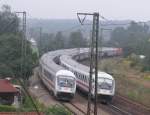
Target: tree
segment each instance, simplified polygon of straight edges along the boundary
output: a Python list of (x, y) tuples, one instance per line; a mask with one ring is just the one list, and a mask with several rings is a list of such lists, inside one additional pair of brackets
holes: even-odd
[[(11, 11), (10, 7), (5, 5), (5, 6), (2, 7), (2, 11), (0, 11), (0, 19), (1, 17), (0, 23), (0, 27), (4, 27), (0, 29), (0, 75), (4, 77), (15, 77), (13, 76), (21, 77), (25, 79), (26, 79), (30, 76), (32, 72), (32, 67), (33, 69), (34, 65), (36, 62), (34, 54), (32, 54), (32, 51), (30, 47), (30, 43), (25, 39), (24, 39), (21, 31), (19, 31), (19, 20), (17, 16), (13, 13)], [(22, 40), (26, 42), (26, 59), (25, 59), (22, 61)], [(23, 75), (25, 76), (22, 76), (20, 66), (22, 62), (23, 65)], [(24, 60), (24, 64), (23, 62)]]
[(150, 70), (150, 52), (149, 54), (150, 48), (150, 43), (149, 41), (150, 37), (149, 28), (146, 24), (142, 25), (134, 22), (131, 22), (130, 26), (127, 28), (126, 29), (122, 28), (116, 28), (112, 33), (112, 34), (111, 38), (110, 43), (113, 44), (114, 47), (119, 47), (123, 48), (124, 54), (126, 56), (128, 56), (132, 54), (133, 53), (137, 55), (145, 55), (146, 57), (143, 64), (144, 70)]
[[(3, 70), (8, 70), (4, 72), (2, 70), (0, 74), (7, 77), (8, 76), (12, 76), (12, 71), (15, 77), (16, 76), (21, 76), (20, 70), (20, 66), (22, 62), (21, 51), (21, 42), (23, 38), (21, 40), (21, 36), (20, 35), (8, 34), (4, 34), (0, 36), (0, 66), (2, 68), (6, 68)], [(24, 67), (23, 75), (27, 75), (27, 76), (31, 75), (33, 66), (34, 66), (36, 60), (33, 60), (33, 56), (32, 51), (30, 47), (30, 45), (27, 41), (26, 57), (25, 61), (27, 62), (23, 63), (23, 69)]]
[(68, 43), (71, 48), (82, 47), (86, 47), (87, 46), (87, 42), (85, 38), (83, 36), (81, 32), (82, 31), (77, 30), (79, 31), (73, 32), (70, 33), (69, 42)]
[(64, 35), (63, 37), (62, 32), (57, 32), (53, 42), (54, 45), (55, 43), (55, 48), (53, 49), (63, 49), (64, 47)]
[(14, 33), (18, 32), (19, 28), (19, 19), (16, 15), (16, 14), (11, 12), (11, 10), (10, 6), (6, 5), (3, 5), (2, 7), (2, 11), (0, 11), (0, 28), (1, 26), (0, 30), (0, 34), (9, 33)]
[(64, 37), (62, 33), (63, 32), (57, 32), (56, 35), (52, 34), (42, 33), (41, 38), (40, 37), (37, 41), (38, 45), (39, 50), (40, 48), (41, 54), (44, 54), (46, 52), (59, 49), (64, 49), (65, 48), (65, 44), (64, 41), (65, 43)]
[(55, 47), (54, 40), (54, 34), (41, 33), (41, 39), (39, 36), (38, 39), (35, 41), (37, 41), (37, 45), (40, 53), (41, 55), (49, 51), (54, 50), (56, 46)]
[(125, 29), (121, 27), (117, 28), (112, 32), (111, 37), (111, 41), (110, 39), (111, 45), (112, 43), (114, 47), (122, 47), (124, 51), (125, 56), (127, 56), (131, 54), (132, 53), (139, 54), (143, 54), (144, 51), (145, 53), (146, 43), (148, 46), (147, 41), (149, 37), (149, 29), (147, 25), (140, 25), (134, 22), (131, 22), (131, 25), (126, 29)]

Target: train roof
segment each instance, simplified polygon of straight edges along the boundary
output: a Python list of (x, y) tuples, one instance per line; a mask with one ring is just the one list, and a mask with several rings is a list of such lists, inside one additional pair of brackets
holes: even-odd
[(54, 62), (54, 59), (57, 55), (57, 51), (55, 54), (54, 51), (50, 52), (49, 52), (45, 54), (41, 57), (40, 62), (46, 69), (50, 69), (51, 70), (55, 73), (60, 70), (63, 69), (62, 67), (58, 65)]
[(68, 66), (73, 68), (74, 70), (79, 71), (84, 74), (85, 74), (89, 73), (89, 69), (90, 71), (89, 67), (86, 66), (77, 62), (70, 57), (71, 56), (66, 55), (62, 55), (61, 57), (60, 55), (60, 60), (64, 63), (68, 65)]
[[(62, 55), (61, 57), (60, 55), (60, 60), (64, 63), (71, 67), (75, 70), (83, 74), (88, 76), (89, 74), (90, 68), (89, 67), (79, 63), (72, 59), (70, 56), (66, 55)], [(114, 78), (110, 75), (104, 72), (100, 71), (98, 71), (98, 76), (101, 77), (111, 79), (113, 80)]]
[(57, 72), (56, 76), (60, 75), (64, 75), (67, 76), (65, 75), (71, 76), (75, 78), (76, 78), (74, 74), (71, 72), (67, 70), (59, 70), (61, 71)]
[(78, 52), (77, 48), (73, 48), (75, 49), (65, 49), (61, 50), (51, 51), (47, 53), (46, 53), (42, 56), (40, 60), (40, 64), (45, 65), (43, 66), (47, 69), (49, 69), (55, 73), (59, 71), (60, 70), (64, 69), (64, 68), (54, 62), (55, 58), (60, 56), (61, 55), (65, 54), (68, 55), (74, 55)]
[(98, 76), (104, 78), (105, 78), (113, 80), (114, 78), (109, 74), (105, 72), (98, 71)]
[[(89, 67), (88, 67), (84, 65), (79, 63), (73, 59), (73, 57), (82, 53), (87, 53), (89, 52), (89, 48), (74, 48), (72, 49), (64, 49), (53, 51), (49, 51), (51, 52), (46, 53), (42, 56), (40, 60), (40, 64), (44, 65), (44, 69), (45, 68), (49, 70), (54, 72), (55, 73), (59, 71), (60, 70), (64, 70), (64, 68), (59, 65), (54, 62), (56, 61), (54, 61), (56, 57), (60, 57), (60, 59), (64, 61), (67, 65), (68, 63), (68, 66), (72, 66), (73, 68), (74, 69), (81, 72), (86, 75), (88, 75), (90, 70)], [(100, 50), (104, 51), (113, 50), (118, 48), (110, 48), (104, 47), (100, 49), (99, 47), (99, 52)]]

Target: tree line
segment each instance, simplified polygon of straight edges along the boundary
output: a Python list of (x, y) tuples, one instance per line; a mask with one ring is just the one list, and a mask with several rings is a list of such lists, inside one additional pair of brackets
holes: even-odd
[[(145, 70), (150, 70), (150, 52), (149, 54), (150, 48), (150, 31), (149, 26), (144, 23), (143, 24), (132, 21), (130, 25), (127, 27), (118, 27), (112, 31), (110, 40), (102, 43), (103, 46), (112, 47), (116, 47), (123, 48), (124, 56), (125, 57), (131, 56), (132, 54), (139, 55), (143, 55), (147, 57), (142, 61), (142, 65)], [(69, 36), (64, 36), (63, 32), (60, 31), (55, 34), (54, 33), (50, 34), (46, 33), (42, 33), (41, 38), (36, 36), (37, 39), (36, 40), (38, 44), (38, 47), (41, 53), (41, 55), (46, 52), (59, 49), (71, 48), (88, 47), (90, 42), (89, 39), (85, 38), (83, 34), (80, 30), (75, 31), (71, 32), (70, 32)]]
[[(0, 11), (0, 78), (11, 77), (18, 77), (26, 79), (30, 76), (32, 72), (32, 68), (33, 68), (36, 62), (36, 57), (34, 53), (33, 55), (31, 48), (30, 49), (30, 44), (23, 36), (23, 32), (24, 31), (20, 30), (19, 24), (20, 26), (20, 19), (16, 14), (12, 12), (10, 6), (6, 5), (3, 5)], [(22, 41), (23, 39), (26, 43), (26, 58), (27, 59), (22, 60), (22, 54)], [(21, 74), (21, 63), (23, 67), (23, 70)], [(24, 64), (23, 62), (25, 60)]]
[(36, 39), (39, 51), (41, 55), (49, 51), (57, 50), (58, 49), (73, 48), (86, 47), (88, 46), (88, 42), (87, 38), (85, 38), (80, 30), (76, 30), (78, 31), (71, 32), (69, 36), (67, 37), (62, 34), (64, 33), (60, 31), (55, 34), (53, 33), (54, 34), (43, 33), (42, 32), (41, 37), (37, 37)]
[(130, 26), (126, 27), (128, 28), (119, 27), (113, 30), (112, 32), (110, 41), (107, 44), (107, 46), (119, 47), (123, 48), (124, 53), (124, 57), (127, 57), (133, 55), (131, 54), (139, 55), (143, 55), (147, 57), (141, 62), (143, 62), (142, 64), (144, 68), (144, 70), (150, 70), (150, 31), (149, 26), (144, 23), (142, 24), (134, 22), (131, 22)]

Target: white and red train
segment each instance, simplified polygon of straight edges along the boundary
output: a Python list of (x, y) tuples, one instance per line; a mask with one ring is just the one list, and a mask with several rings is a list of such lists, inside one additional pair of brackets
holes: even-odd
[[(76, 86), (80, 89), (88, 93), (89, 85), (88, 87), (89, 81), (89, 67), (88, 67), (77, 62), (78, 60), (82, 60), (86, 58), (89, 58), (89, 49), (87, 48), (80, 48), (80, 53), (78, 48), (73, 48), (75, 49), (70, 49), (58, 50), (54, 51), (44, 54), (40, 60), (40, 75), (43, 82), (47, 87), (50, 90), (52, 90), (55, 96), (62, 99), (64, 98), (68, 100), (72, 99), (76, 91)], [(114, 78), (110, 75), (104, 72), (98, 71), (98, 97), (102, 100), (108, 102), (106, 101), (111, 101), (115, 93), (115, 82)], [(102, 56), (117, 56), (122, 55), (122, 49), (120, 48), (102, 48), (102, 50), (98, 53)], [(92, 95), (94, 99), (94, 92), (95, 88), (94, 87), (95, 76), (93, 73), (92, 82)], [(62, 84), (61, 83), (66, 85), (60, 85)]]
[(55, 61), (58, 55), (59, 56), (63, 51), (61, 50), (57, 50), (59, 51), (54, 51), (44, 54), (41, 58), (39, 64), (39, 75), (41, 79), (44, 84), (48, 89), (48, 90), (52, 92), (52, 93), (57, 99), (68, 100), (72, 99), (74, 97), (76, 90), (76, 78), (74, 74), (72, 72), (65, 69), (56, 63)]

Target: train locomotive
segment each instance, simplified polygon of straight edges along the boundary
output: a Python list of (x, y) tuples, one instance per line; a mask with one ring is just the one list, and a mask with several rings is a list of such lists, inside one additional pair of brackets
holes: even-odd
[[(71, 71), (75, 74), (77, 81), (77, 88), (87, 93), (88, 93), (89, 89), (89, 74), (90, 68), (77, 62), (77, 60), (82, 60), (89, 57), (88, 52), (88, 51), (85, 47), (85, 49), (81, 49), (81, 53), (77, 55), (77, 54), (73, 56), (72, 57), (68, 55), (64, 55), (60, 56), (60, 64), (64, 67), (70, 71)], [(97, 88), (98, 86), (98, 92), (97, 90), (98, 97), (101, 102), (106, 102), (104, 103), (111, 102), (113, 97), (115, 93), (115, 81), (112, 75), (109, 74), (105, 72), (99, 71), (98, 72), (98, 83)], [(108, 56), (116, 56), (121, 55), (122, 52), (120, 48), (118, 52), (118, 49), (116, 48), (110, 48), (110, 51), (109, 48), (103, 48), (102, 53), (103, 55), (101, 56), (104, 56), (104, 54)], [(93, 73), (92, 78), (92, 89), (91, 94), (92, 92), (92, 98), (94, 98), (95, 88), (95, 76)]]
[(54, 52), (50, 52), (43, 55), (40, 60), (39, 75), (42, 81), (48, 89), (50, 91), (51, 91), (55, 98), (56, 97), (58, 99), (65, 100), (69, 101), (70, 100), (74, 97), (76, 90), (76, 78), (74, 74), (70, 71), (67, 70), (60, 66), (55, 63), (54, 58), (57, 57), (57, 54), (60, 54), (61, 51), (52, 51)]

